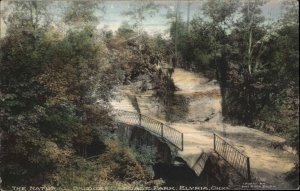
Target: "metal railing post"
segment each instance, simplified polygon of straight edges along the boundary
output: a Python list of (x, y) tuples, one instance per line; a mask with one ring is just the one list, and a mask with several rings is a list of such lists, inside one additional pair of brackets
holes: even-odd
[(213, 136), (214, 134), (214, 151), (216, 151), (216, 136), (214, 132)]
[(247, 169), (248, 181), (251, 182), (251, 177), (250, 164), (250, 160), (248, 156), (247, 158)]
[(141, 126), (141, 117), (142, 119), (141, 113), (139, 113), (139, 126)]
[(160, 123), (161, 129), (161, 136), (163, 139), (164, 136), (163, 129), (163, 125), (164, 124)]
[(181, 135), (181, 148), (183, 152), (183, 143), (184, 145), (183, 136), (183, 132)]

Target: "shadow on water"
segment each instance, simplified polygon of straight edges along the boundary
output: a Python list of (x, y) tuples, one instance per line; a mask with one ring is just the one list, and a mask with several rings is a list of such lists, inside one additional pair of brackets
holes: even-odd
[(193, 170), (184, 165), (176, 166), (170, 164), (156, 163), (153, 168), (155, 173), (155, 179), (162, 178), (165, 182), (165, 186), (197, 186), (201, 185), (199, 181), (197, 176)]
[(155, 175), (154, 179), (158, 179), (160, 178), (164, 180), (165, 181), (165, 185), (163, 186), (176, 187), (184, 186), (189, 187), (209, 187), (216, 186), (223, 187), (227, 186), (226, 183), (223, 183), (219, 181), (211, 170), (211, 164), (212, 163), (208, 162), (200, 176), (196, 176), (198, 175), (190, 168), (188, 166), (186, 163), (180, 163), (179, 165), (159, 163), (155, 164), (153, 167), (155, 174)]

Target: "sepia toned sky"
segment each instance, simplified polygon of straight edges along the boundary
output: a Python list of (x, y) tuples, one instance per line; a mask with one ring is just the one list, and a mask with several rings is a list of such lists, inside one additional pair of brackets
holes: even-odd
[[(150, 34), (161, 33), (165, 33), (169, 25), (168, 20), (166, 17), (167, 10), (175, 10), (177, 2), (181, 13), (183, 20), (187, 20), (188, 4), (190, 2), (190, 20), (196, 14), (201, 14), (201, 6), (204, 0), (180, 0), (176, 1), (172, 0), (157, 0), (153, 2), (155, 2), (160, 8), (156, 14), (151, 16), (145, 14), (145, 19), (142, 24), (144, 29)], [(98, 14), (101, 17), (97, 28), (105, 28), (113, 31), (117, 30), (122, 23), (127, 22), (132, 23), (129, 17), (124, 15), (124, 12), (131, 10), (132, 6), (134, 6), (134, 0), (104, 0), (105, 11), (104, 15), (100, 10)], [(281, 14), (282, 2), (285, 0), (266, 0), (267, 3), (262, 7), (262, 13), (266, 18), (267, 22), (271, 22), (279, 18)], [(5, 9), (6, 10), (8, 0), (1, 0), (1, 15)], [(1, 16), (1, 37), (5, 36), (5, 29), (6, 27)], [(60, 9), (53, 8), (50, 13), (54, 16), (61, 15), (58, 13)], [(62, 5), (66, 6), (66, 1), (55, 1), (56, 7)]]
[[(105, 15), (102, 20), (101, 24), (98, 25), (102, 27), (106, 25), (106, 27), (114, 31), (119, 27), (122, 22), (130, 22), (129, 18), (122, 15), (122, 12), (129, 10), (131, 6), (134, 1), (122, 1), (112, 0), (110, 1), (106, 1), (105, 5), (106, 5), (105, 9), (106, 11)], [(158, 13), (151, 17), (148, 16), (143, 23), (145, 29), (151, 33), (162, 32), (168, 28), (168, 21), (166, 18), (167, 8), (175, 11), (176, 7), (177, 1), (167, 0), (162, 1), (155, 1), (155, 3), (163, 7)], [(281, 13), (281, 5), (284, 0), (269, 0), (262, 8), (262, 13), (266, 18), (267, 21), (273, 21), (279, 18)], [(179, 0), (178, 2), (180, 11), (182, 16), (183, 20), (187, 20), (188, 3), (190, 3), (190, 19), (196, 14), (200, 12), (201, 14), (201, 7), (204, 0)]]

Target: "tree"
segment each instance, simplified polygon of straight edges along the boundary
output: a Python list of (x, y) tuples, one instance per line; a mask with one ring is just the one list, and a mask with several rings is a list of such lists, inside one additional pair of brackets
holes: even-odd
[(226, 67), (226, 63), (222, 63), (225, 58), (227, 49), (228, 39), (226, 34), (230, 28), (230, 24), (232, 24), (232, 19), (238, 5), (237, 1), (217, 1), (205, 1), (201, 9), (204, 15), (199, 14), (194, 17), (189, 25), (189, 30), (186, 30), (188, 24), (184, 22), (179, 14), (177, 21), (172, 23), (171, 28), (171, 35), (173, 42), (177, 41), (177, 46), (181, 59), (180, 63), (185, 67), (191, 69), (205, 71), (205, 74), (210, 78), (214, 78), (221, 79), (224, 75), (219, 74), (223, 71), (221, 69)]
[(141, 31), (142, 33), (142, 28), (143, 22), (146, 18), (147, 15), (151, 17), (158, 11), (158, 6), (152, 1), (142, 1), (136, 0), (138, 1), (133, 1), (135, 2), (131, 4), (131, 10), (127, 11), (126, 10), (123, 14), (130, 17), (132, 21), (134, 21), (133, 27), (136, 28), (137, 33), (140, 34)]
[[(48, 26), (51, 21), (51, 19), (49, 16), (48, 7), (50, 6), (50, 2), (42, 1), (28, 1), (24, 2), (17, 1), (13, 2), (9, 2), (7, 8), (16, 12), (13, 14), (4, 15), (4, 21), (8, 26), (7, 33), (15, 32), (22, 27), (22, 32), (29, 34), (27, 33), (37, 32), (34, 30)], [(17, 29), (16, 31), (14, 30)]]
[(152, 1), (146, 2), (148, 1), (141, 1), (137, 0), (130, 6), (132, 6), (131, 10), (127, 11), (126, 10), (123, 14), (126, 16), (129, 16), (134, 22), (132, 28), (136, 30), (135, 31), (137, 34), (137, 39), (139, 42), (139, 49), (140, 51), (142, 47), (143, 35), (143, 22), (146, 18), (147, 14), (148, 15), (151, 17), (157, 12), (158, 8), (158, 6)]
[(59, 147), (56, 141), (48, 138), (40, 129), (40, 120), (45, 117), (45, 112), (46, 108), (44, 104), (47, 99), (47, 94), (50, 92), (38, 82), (37, 78), (42, 72), (46, 64), (44, 59), (47, 59), (47, 51), (48, 45), (45, 41), (45, 32), (48, 26), (47, 13), (47, 7), (48, 3), (27, 1), (23, 2), (10, 2), (12, 10), (6, 18), (7, 26), (7, 31), (14, 31), (8, 33), (1, 41), (1, 65), (0, 69), (1, 77), (1, 132), (2, 136), (1, 141), (1, 174), (4, 186), (36, 183), (40, 179), (46, 176), (45, 172), (49, 169), (54, 169), (57, 165), (66, 163), (68, 157), (71, 151), (63, 146)]
[(264, 19), (261, 15), (260, 6), (264, 3), (261, 1), (246, 1), (241, 7), (241, 16), (235, 23), (231, 33), (229, 47), (232, 47), (229, 53), (228, 80), (229, 87), (226, 91), (227, 97), (223, 108), (224, 110), (224, 114), (228, 113), (228, 116), (233, 116), (236, 112), (240, 113), (239, 119), (249, 125), (252, 123), (255, 115), (261, 109), (255, 102), (259, 102), (267, 99), (268, 98), (263, 96), (261, 97), (256, 93), (261, 90), (256, 88), (255, 84), (257, 80), (257, 73), (256, 69), (261, 62), (261, 57), (264, 51), (267, 46), (268, 42), (264, 42), (264, 38), (268, 34), (266, 28), (263, 24)]
[[(39, 76), (39, 81), (53, 93), (48, 100), (48, 104), (53, 105), (57, 105), (69, 103), (75, 107), (76, 114), (79, 119), (79, 123), (74, 133), (73, 142), (77, 151), (83, 156), (87, 156), (87, 146), (94, 141), (99, 141), (94, 139), (95, 135), (101, 128), (111, 125), (112, 119), (108, 116), (109, 108), (109, 100), (111, 96), (111, 90), (113, 86), (118, 80), (118, 76), (114, 74), (114, 67), (109, 61), (105, 43), (101, 40), (99, 32), (97, 34), (96, 23), (97, 19), (95, 15), (95, 10), (101, 6), (98, 2), (80, 2), (74, 1), (68, 8), (65, 13), (64, 20), (71, 27), (62, 40), (58, 42), (49, 50), (51, 57), (43, 74)], [(95, 103), (100, 100), (102, 106)]]
[(213, 64), (216, 71), (216, 75), (215, 77), (221, 81), (224, 80), (224, 71), (221, 70), (226, 70), (227, 66), (226, 60), (224, 64), (224, 58), (226, 53), (229, 50), (226, 50), (227, 46), (226, 45), (226, 37), (225, 33), (230, 29), (230, 25), (233, 19), (232, 17), (236, 12), (238, 8), (238, 1), (236, 0), (223, 1), (217, 0), (207, 1), (204, 4), (202, 9), (204, 14), (205, 15), (212, 20), (211, 24), (206, 26), (210, 27), (210, 38), (213, 49), (213, 59), (214, 63)]
[(99, 21), (99, 17), (96, 14), (96, 10), (99, 10), (104, 11), (104, 7), (101, 5), (101, 1), (73, 1), (69, 3), (69, 5), (65, 11), (65, 14), (63, 19), (65, 23), (72, 26), (76, 28), (80, 28), (83, 26), (90, 25), (94, 25)]
[[(84, 156), (88, 154), (86, 150), (87, 145), (95, 141), (99, 141), (99, 137), (95, 136), (102, 128), (111, 125), (111, 119), (108, 115), (108, 101), (111, 96), (110, 92), (117, 78), (106, 56), (104, 43), (97, 36), (94, 28), (86, 25), (82, 30), (72, 29), (63, 36), (56, 29), (45, 22), (47, 6), (38, 6), (40, 2), (17, 2), (11, 3), (12, 9), (7, 18), (8, 31), (14, 30), (1, 40), (1, 107), (1, 175), (4, 187), (11, 185), (41, 185), (54, 178), (54, 173), (60, 166), (65, 166), (74, 155)], [(98, 99), (103, 101), (103, 105), (95, 104)]]

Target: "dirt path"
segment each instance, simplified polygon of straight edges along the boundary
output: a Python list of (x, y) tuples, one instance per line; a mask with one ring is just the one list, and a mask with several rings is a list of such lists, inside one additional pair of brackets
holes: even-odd
[[(282, 138), (266, 134), (260, 131), (242, 126), (234, 126), (222, 123), (221, 99), (220, 88), (216, 82), (210, 81), (201, 75), (180, 69), (176, 69), (173, 75), (173, 79), (176, 85), (179, 89), (175, 94), (184, 96), (189, 100), (187, 117), (183, 120), (179, 120), (169, 125), (184, 133), (184, 150), (178, 153), (196, 173), (200, 174), (203, 168), (206, 158), (213, 150), (213, 132), (219, 134), (226, 138), (230, 143), (250, 157), (251, 170), (255, 177), (259, 180), (275, 186), (278, 188), (292, 188), (284, 179), (285, 173), (289, 172), (294, 165), (293, 161), (294, 155), (280, 148), (275, 148), (271, 145), (280, 145), (286, 141)], [(151, 99), (151, 93), (147, 92), (143, 95), (137, 95), (137, 101), (142, 113), (157, 119), (163, 122), (162, 118), (159, 114), (159, 104)], [(120, 102), (115, 101), (111, 104), (116, 108), (126, 110), (134, 110), (129, 99), (123, 95)]]
[[(293, 160), (294, 156), (280, 148), (275, 149), (272, 145), (278, 145), (285, 142), (285, 139), (267, 134), (260, 131), (242, 126), (234, 126), (222, 123), (219, 119), (223, 118), (219, 116), (218, 120), (209, 120), (208, 122), (200, 123), (175, 123), (171, 125), (185, 134), (185, 148), (188, 148), (188, 152), (192, 153), (200, 150), (200, 148), (211, 149), (213, 144), (213, 138), (212, 133), (214, 132), (226, 137), (229, 142), (250, 157), (251, 170), (260, 181), (266, 182), (279, 188), (290, 188), (290, 185), (284, 179), (285, 173), (289, 172), (294, 165)], [(209, 102), (210, 105), (199, 105), (200, 107), (194, 107), (190, 105), (191, 109), (189, 115), (195, 115), (208, 110), (221, 114), (221, 104), (220, 87), (215, 83), (208, 82), (208, 80), (202, 76), (180, 69), (176, 69), (173, 76), (175, 84), (180, 90), (179, 92), (184, 92), (186, 96), (194, 95), (198, 92), (204, 92), (210, 96), (205, 97)], [(197, 96), (195, 99), (203, 97)], [(195, 145), (200, 146), (195, 148)]]

